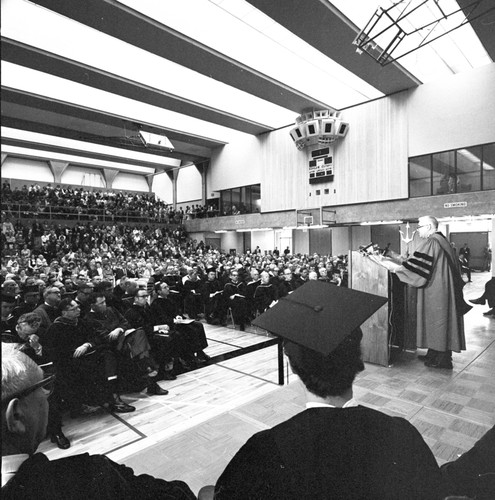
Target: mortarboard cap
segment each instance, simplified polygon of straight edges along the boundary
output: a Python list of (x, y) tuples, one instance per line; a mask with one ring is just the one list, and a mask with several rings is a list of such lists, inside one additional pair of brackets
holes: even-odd
[(327, 356), (349, 335), (376, 311), (387, 302), (387, 298), (319, 281), (312, 280), (306, 283), (287, 296), (282, 298), (271, 308), (254, 320), (253, 324), (294, 343), (301, 345)]

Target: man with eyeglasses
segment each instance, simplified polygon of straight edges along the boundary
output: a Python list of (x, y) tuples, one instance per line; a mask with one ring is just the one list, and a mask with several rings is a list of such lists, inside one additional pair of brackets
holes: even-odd
[(386, 257), (382, 255), (369, 255), (371, 259), (396, 274), (401, 281), (417, 289), (417, 306), (416, 319), (417, 347), (429, 349), (425, 356), (418, 356), (427, 367), (452, 370), (452, 351), (459, 352), (466, 349), (464, 330), (463, 315), (472, 307), (464, 302), (462, 288), (464, 284), (459, 267), (459, 263), (451, 246), (443, 234), (438, 231), (438, 220), (430, 216), (423, 216), (418, 219), (417, 235), (423, 240), (416, 246), (412, 257), (404, 258), (390, 250)]
[(48, 415), (48, 404), (47, 399), (54, 382), (54, 377), (46, 374), (27, 356), (11, 346), (2, 343), (2, 499), (21, 498), (25, 499), (58, 498), (82, 499), (95, 498), (164, 498), (182, 500), (191, 500), (196, 498), (185, 482), (175, 480), (168, 481), (147, 475), (136, 476), (132, 469), (112, 461), (103, 455), (82, 454), (51, 461), (42, 453), (35, 453), (45, 435)]
[(75, 300), (79, 307), (81, 311), (81, 317), (86, 316), (89, 312), (91, 307), (90, 304), (90, 299), (92, 294), (94, 290), (94, 285), (90, 282), (80, 282), (77, 287), (77, 290)]
[(79, 321), (80, 311), (78, 304), (72, 299), (63, 299), (60, 303), (61, 316), (55, 320), (46, 333), (42, 340), (42, 344), (50, 360), (54, 362), (58, 373), (61, 396), (68, 403), (73, 417), (79, 416), (87, 403), (95, 403), (99, 405), (107, 405), (110, 411), (118, 413), (125, 413), (135, 411), (134, 407), (122, 401), (119, 395), (119, 382), (117, 374), (117, 362), (115, 354), (106, 346), (102, 344), (95, 331), (84, 321)]
[[(42, 346), (39, 341), (38, 332), (41, 320), (39, 316), (35, 313), (30, 312), (20, 316), (14, 331), (2, 333), (2, 343), (10, 343), (27, 355), (40, 366), (53, 366), (43, 352)], [(49, 411), (47, 433), (52, 442), (57, 444), (60, 449), (67, 449), (70, 447), (70, 442), (62, 431), (62, 414), (60, 396), (59, 391), (54, 391), (49, 400)]]

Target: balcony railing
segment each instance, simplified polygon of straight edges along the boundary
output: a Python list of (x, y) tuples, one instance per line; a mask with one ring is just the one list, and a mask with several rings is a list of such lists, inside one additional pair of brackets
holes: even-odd
[(81, 207), (59, 206), (46, 206), (39, 208), (31, 206), (25, 203), (20, 204), (16, 203), (1, 203), (2, 218), (13, 219), (27, 219), (70, 220), (84, 222), (105, 222), (112, 223), (116, 222), (123, 223), (156, 223), (181, 224), (183, 216), (178, 213), (155, 214), (151, 212), (121, 209), (111, 211), (99, 208), (94, 208), (82, 209)]

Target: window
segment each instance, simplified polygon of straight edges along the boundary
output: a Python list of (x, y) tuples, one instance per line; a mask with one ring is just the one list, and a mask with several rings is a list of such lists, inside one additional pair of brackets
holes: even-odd
[(431, 195), (431, 155), (421, 156), (422, 157), (411, 158), (409, 161), (409, 187), (410, 197), (417, 197)]
[(455, 163), (455, 152), (451, 151), (438, 153), (432, 155), (432, 170), (433, 192), (435, 194), (451, 194), (457, 192), (458, 179), (456, 174)]
[(481, 187), (481, 178), (482, 148), (478, 146), (478, 147), (467, 148), (456, 151), (456, 159), (457, 177), (459, 181), (458, 192), (480, 191)]
[(261, 212), (260, 185), (257, 185), (246, 186), (220, 191), (220, 197), (222, 210), (220, 215), (237, 215), (247, 213)]
[(483, 146), (483, 152), (482, 175), (482, 190), (491, 190), (495, 189), (495, 143)]
[(425, 196), (450, 194), (495, 189), (495, 142), (481, 146), (475, 146), (449, 151), (441, 152), (409, 158), (409, 194), (410, 198)]

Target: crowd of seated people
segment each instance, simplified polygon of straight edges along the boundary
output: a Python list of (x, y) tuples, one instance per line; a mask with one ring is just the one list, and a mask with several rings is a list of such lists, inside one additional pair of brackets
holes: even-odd
[(203, 205), (195, 204), (191, 205), (192, 206), (187, 205), (184, 210), (180, 208), (180, 213), (183, 219), (188, 220), (200, 218), (207, 218), (214, 217), (219, 215), (218, 211), (213, 204)]
[(146, 389), (151, 396), (168, 393), (156, 382), (175, 379), (179, 374), (207, 363), (209, 357), (204, 353), (207, 343), (203, 323), (222, 324), (233, 321), (242, 328), (281, 297), (287, 295), (307, 281), (311, 273), (316, 273), (318, 279), (346, 286), (346, 258), (338, 257), (255, 251), (239, 255), (225, 254), (188, 238), (183, 229), (172, 230), (156, 227), (134, 227), (121, 224), (103, 225), (89, 223), (73, 226), (36, 222), (31, 225), (3, 219), (1, 283), (2, 299), (2, 341), (17, 343), (27, 349), (37, 363), (51, 362), (63, 374), (51, 399), (49, 434), (53, 442), (63, 449), (71, 445), (60, 429), (64, 411), (75, 417), (103, 406), (114, 412), (134, 411), (133, 407), (120, 399), (123, 392)]
[(25, 218), (30, 218), (36, 216), (44, 217), (50, 215), (54, 218), (63, 219), (122, 221), (140, 219), (158, 222), (182, 223), (182, 215), (170, 205), (157, 198), (154, 194), (107, 190), (93, 190), (63, 185), (53, 186), (49, 184), (42, 186), (38, 184), (29, 185), (25, 184), (20, 190), (17, 186), (13, 190), (8, 182), (4, 182), (2, 186), (2, 210), (8, 214), (14, 212)]

